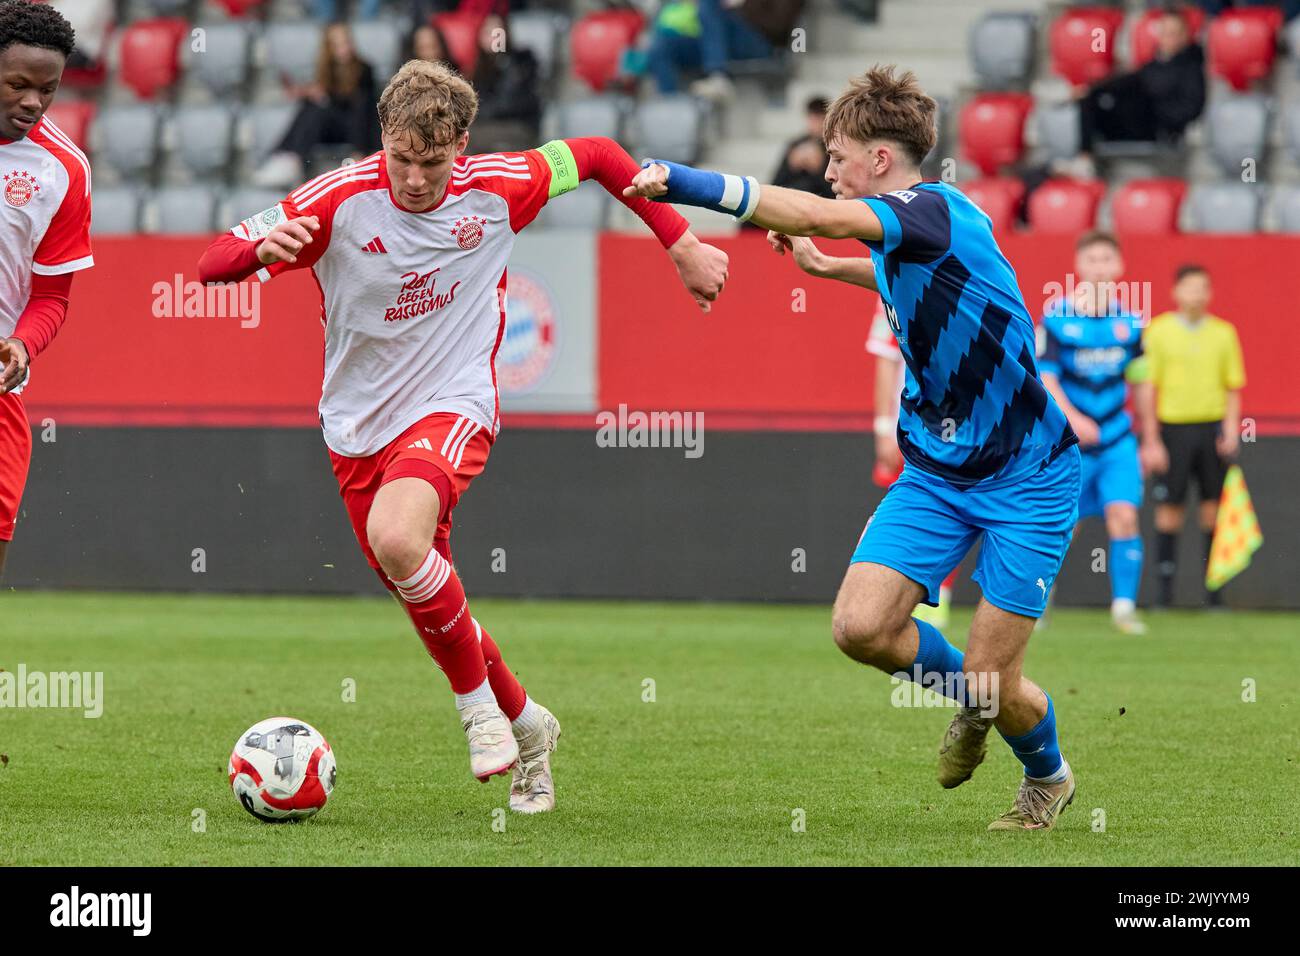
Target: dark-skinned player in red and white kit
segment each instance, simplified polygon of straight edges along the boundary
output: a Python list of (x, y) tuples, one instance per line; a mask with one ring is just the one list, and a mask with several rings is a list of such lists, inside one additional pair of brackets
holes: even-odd
[(274, 207), (241, 223), (207, 249), (198, 267), (202, 281), (229, 281), (310, 267), (321, 289), (325, 343), (325, 370), (320, 409), (322, 427), (347, 511), (365, 556), (402, 604), (427, 648), (450, 682), (469, 745), (472, 774), (481, 780), (513, 770), (510, 807), (525, 814), (551, 810), (556, 800), (549, 760), (560, 726), (551, 713), (530, 699), (503, 661), (497, 644), (470, 614), (462, 585), (453, 567), (449, 541), (453, 509), (472, 479), (482, 471), (501, 422), (494, 361), (505, 330), (506, 265), (515, 237), (550, 200), (593, 178), (645, 221), (667, 251), (687, 289), (706, 312), (726, 280), (727, 256), (695, 238), (682, 217), (666, 205), (621, 196), (639, 167), (616, 142), (600, 137), (557, 140), (524, 152), (465, 156), (478, 98), (464, 78), (438, 64), (411, 60), (391, 80), (378, 102), (383, 150), (304, 184)]
[(51, 7), (22, 0), (0, 0), (0, 573), (13, 535), (30, 465), (32, 433), (20, 394), (30, 382), (30, 365), (52, 341), (66, 318), (73, 273), (93, 266), (90, 243), (91, 175), (86, 155), (45, 115), (59, 86), (66, 61), (73, 51), (74, 33), (67, 20)]

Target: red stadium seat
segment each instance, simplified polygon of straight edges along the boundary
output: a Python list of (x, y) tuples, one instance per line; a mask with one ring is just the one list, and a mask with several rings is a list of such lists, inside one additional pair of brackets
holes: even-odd
[(961, 188), (966, 195), (990, 217), (994, 233), (1005, 234), (1014, 228), (1020, 206), (1023, 200), (1025, 189), (1023, 182), (1016, 177), (997, 177), (973, 180), (962, 184)]
[[(1134, 25), (1131, 34), (1131, 66), (1136, 68), (1146, 64), (1155, 56), (1158, 44), (1157, 30), (1158, 24), (1164, 14), (1160, 9), (1153, 9), (1145, 12)], [(1189, 36), (1194, 38), (1198, 36), (1204, 24), (1205, 14), (1201, 7), (1187, 5), (1179, 8), (1179, 12), (1187, 25)]]
[(604, 90), (617, 75), (623, 51), (633, 45), (644, 21), (635, 11), (622, 10), (592, 13), (578, 21), (571, 30), (570, 49), (574, 73), (596, 91)]
[(122, 33), (120, 79), (142, 99), (151, 99), (160, 91), (172, 85), (180, 73), (179, 44), (188, 34), (189, 26), (186, 20), (179, 18), (156, 18), (136, 22), (126, 27)]
[(443, 35), (450, 55), (463, 74), (470, 75), (475, 67), (478, 55), (478, 32), (482, 19), (479, 15), (457, 12), (450, 12), (434, 15), (431, 22)]
[(1109, 75), (1114, 67), (1116, 35), (1123, 21), (1123, 11), (1115, 8), (1078, 8), (1065, 11), (1049, 28), (1049, 45), (1052, 70), (1075, 86), (1093, 83)]
[(1174, 178), (1132, 180), (1120, 187), (1113, 196), (1111, 210), (1115, 231), (1120, 234), (1167, 235), (1177, 233), (1179, 210), (1186, 191), (1186, 184), (1183, 180)]
[(984, 176), (994, 176), (1002, 166), (1016, 162), (1024, 152), (1024, 129), (1025, 121), (1033, 105), (1032, 96), (1021, 93), (983, 93), (975, 96), (962, 108), (959, 118), (959, 138), (964, 156), (979, 167)]
[(1276, 52), (1276, 36), (1282, 24), (1281, 10), (1275, 7), (1253, 7), (1227, 10), (1212, 21), (1208, 33), (1208, 60), (1211, 73), (1222, 78), (1238, 91), (1246, 91), (1253, 82), (1268, 76), (1271, 72)]
[(262, 4), (263, 0), (216, 0), (219, 6), (225, 9), (230, 16), (234, 18), (241, 18), (247, 15), (256, 8)]
[(1053, 178), (1045, 181), (1030, 196), (1027, 207), (1027, 220), (1032, 231), (1044, 233), (1079, 233), (1095, 227), (1098, 207), (1104, 191), (1104, 183), (1099, 180), (1078, 180), (1067, 178)]
[(84, 152), (87, 148), (87, 143), (89, 127), (96, 113), (96, 106), (93, 102), (73, 100), (57, 100), (51, 104), (45, 115), (51, 121), (71, 139)]

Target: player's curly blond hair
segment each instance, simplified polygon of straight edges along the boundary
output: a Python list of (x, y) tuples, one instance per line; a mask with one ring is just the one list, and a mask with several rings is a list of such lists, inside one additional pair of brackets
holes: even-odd
[(413, 144), (423, 152), (452, 143), (467, 130), (477, 114), (478, 98), (472, 86), (460, 75), (443, 64), (422, 60), (410, 60), (402, 66), (381, 94), (378, 105), (379, 121), (385, 134), (392, 136), (409, 133)]
[(912, 164), (918, 167), (937, 142), (936, 102), (922, 90), (913, 72), (907, 70), (895, 77), (895, 67), (877, 65), (862, 76), (853, 79), (848, 89), (831, 104), (824, 123), (824, 139), (828, 144), (837, 134), (865, 143), (877, 140), (888, 140), (897, 143)]

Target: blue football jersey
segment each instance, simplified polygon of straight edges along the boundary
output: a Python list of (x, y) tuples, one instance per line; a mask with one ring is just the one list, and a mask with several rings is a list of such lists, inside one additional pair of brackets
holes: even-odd
[(1021, 480), (1077, 441), (1064, 415), (1041, 382), (1036, 362), (1035, 329), (1010, 265), (996, 244), (989, 219), (962, 191), (942, 182), (925, 182), (908, 189), (864, 198), (884, 226), (882, 241), (868, 241), (882, 302), (908, 368), (899, 413), (898, 443), (908, 465), (960, 488), (993, 487)]
[(1102, 317), (1077, 314), (1073, 302), (1060, 298), (1050, 304), (1044, 314), (1039, 336), (1039, 372), (1056, 375), (1069, 402), (1083, 414), (1094, 420), (1099, 428), (1100, 436), (1097, 444), (1083, 449), (1085, 454), (1096, 454), (1117, 444), (1132, 434), (1132, 424), (1125, 407), (1128, 392), (1125, 375), (1130, 364), (1142, 355), (1142, 318), (1113, 305)]

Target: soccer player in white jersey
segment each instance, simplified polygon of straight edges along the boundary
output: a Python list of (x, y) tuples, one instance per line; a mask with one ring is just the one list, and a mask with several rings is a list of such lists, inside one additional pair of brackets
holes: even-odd
[(0, 572), (14, 531), (31, 458), (31, 430), (20, 394), (30, 381), (30, 365), (55, 337), (66, 316), (73, 273), (93, 266), (89, 235), (91, 198), (90, 169), (85, 155), (45, 115), (61, 80), (64, 66), (73, 49), (74, 33), (68, 22), (52, 7), (21, 0), (0, 0)]
[(233, 281), (255, 274), (264, 280), (286, 270), (310, 268), (321, 289), (326, 361), (319, 417), (346, 509), (366, 558), (406, 610), (429, 652), (450, 681), (469, 744), (472, 773), (482, 781), (513, 770), (510, 807), (525, 814), (549, 810), (556, 804), (549, 758), (560, 732), (556, 718), (526, 695), (485, 629), (470, 614), (448, 545), (453, 509), (472, 479), (482, 471), (501, 422), (494, 360), (504, 334), (506, 267), (516, 234), (532, 221), (546, 202), (593, 178), (641, 217), (661, 241), (688, 291), (706, 311), (726, 280), (727, 256), (697, 240), (682, 217), (665, 205), (621, 197), (639, 167), (619, 145), (605, 137), (555, 141), (525, 152), (465, 155), (478, 100), (471, 85), (441, 64), (411, 60), (391, 80), (378, 102), (383, 149), (374, 155), (311, 180), (274, 207), (244, 221), (211, 245), (199, 264), (202, 281)]

